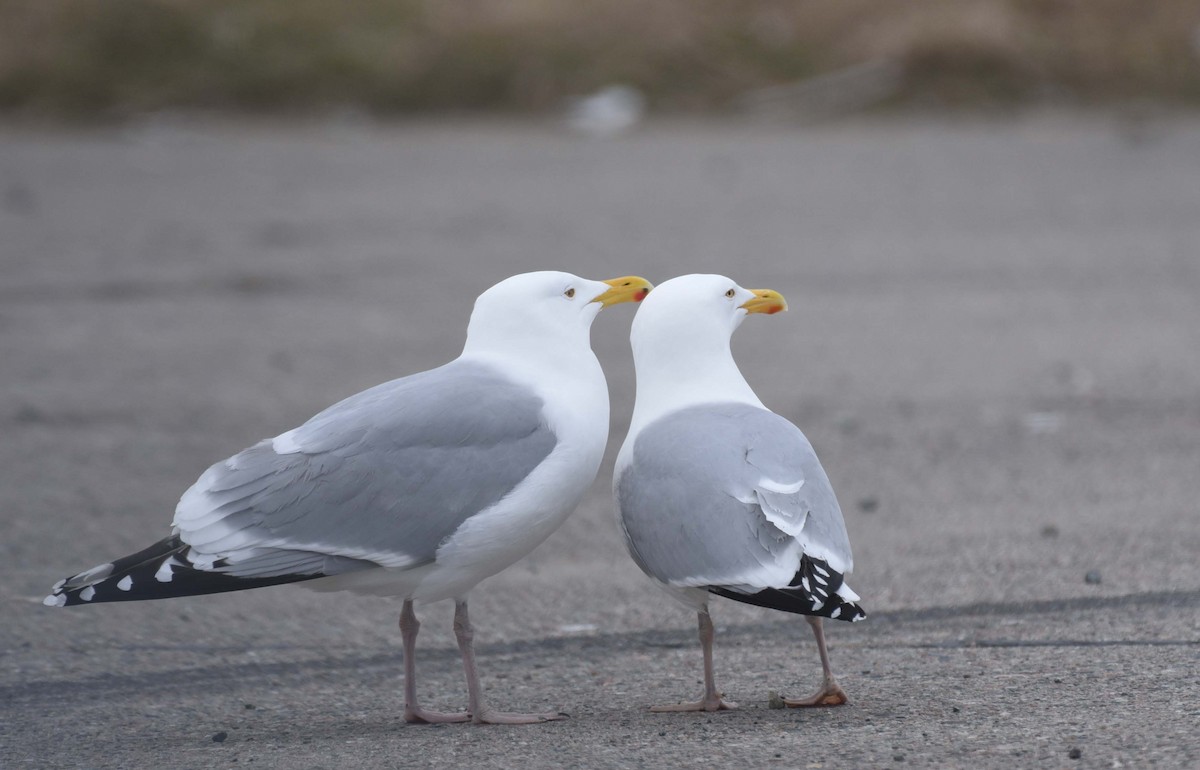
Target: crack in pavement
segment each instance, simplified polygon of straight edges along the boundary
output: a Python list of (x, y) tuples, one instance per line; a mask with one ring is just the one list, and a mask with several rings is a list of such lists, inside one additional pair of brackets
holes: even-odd
[(1051, 640), (973, 639), (941, 642), (900, 644), (891, 646), (914, 649), (955, 649), (978, 648), (1043, 648), (1066, 647), (1117, 647), (1128, 646), (1132, 647), (1143, 646), (1147, 647), (1200, 646), (1200, 639), (1192, 640), (1079, 640), (1073, 639)]
[[(17, 703), (47, 705), (90, 697), (110, 697), (123, 693), (164, 691), (201, 684), (207, 692), (234, 691), (254, 681), (332, 672), (362, 672), (383, 667), (399, 676), (403, 659), (400, 650), (383, 653), (314, 658), (285, 662), (222, 664), (131, 674), (104, 674), (77, 680), (40, 680), (0, 687), (0, 700), (11, 706)], [(1016, 603), (988, 603), (881, 612), (868, 616), (874, 623), (866, 628), (873, 637), (862, 646), (919, 649), (1082, 647), (1144, 646), (1149, 647), (1200, 646), (1200, 640), (1058, 640), (964, 639), (939, 642), (879, 643), (879, 637), (888, 635), (898, 624), (980, 616), (1027, 615), (1127, 608), (1165, 607), (1200, 608), (1200, 590), (1172, 592), (1154, 592), (1111, 597), (1080, 598)], [(538, 658), (561, 657), (573, 660), (591, 660), (600, 652), (684, 648), (694, 646), (694, 631), (673, 629), (548, 638), (478, 645), (477, 652), (480, 657)], [(782, 621), (724, 626), (719, 631), (724, 638), (767, 637), (779, 633)], [(458, 662), (458, 650), (449, 647), (421, 649), (421, 663), (449, 664)], [(189, 645), (177, 649), (227, 655), (232, 648), (225, 646), (207, 648)], [(314, 648), (273, 645), (271, 650), (310, 650)], [(245, 647), (246, 652), (261, 648)]]

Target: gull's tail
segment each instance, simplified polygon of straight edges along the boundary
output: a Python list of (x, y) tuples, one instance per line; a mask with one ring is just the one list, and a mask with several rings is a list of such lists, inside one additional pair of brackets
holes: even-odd
[(143, 550), (59, 581), (43, 601), (45, 605), (58, 607), (105, 602), (147, 600), (225, 592), (300, 581), (321, 577), (322, 573), (247, 577), (240, 577), (220, 571), (221, 562), (214, 563), (214, 570), (201, 570), (190, 564), (185, 554), (189, 547), (175, 535), (156, 543)]
[(783, 611), (854, 622), (867, 617), (864, 609), (856, 602), (860, 599), (844, 582), (844, 575), (831, 568), (826, 561), (805, 555), (801, 559), (800, 568), (789, 585), (785, 587), (756, 590), (743, 586), (709, 586), (708, 590), (712, 593), (741, 602)]

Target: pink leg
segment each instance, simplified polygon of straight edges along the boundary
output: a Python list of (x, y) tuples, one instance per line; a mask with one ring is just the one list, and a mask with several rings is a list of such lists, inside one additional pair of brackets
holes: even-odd
[(704, 664), (705, 692), (701, 700), (692, 702), (651, 707), (651, 712), (668, 712), (713, 711), (737, 709), (737, 704), (724, 700), (721, 693), (716, 690), (713, 662), (713, 649), (714, 631), (710, 616), (707, 611), (698, 612), (699, 636), (702, 647)]
[(404, 686), (405, 699), (404, 716), (405, 721), (411, 723), (431, 723), (464, 722), (470, 719), (470, 713), (447, 713), (423, 710), (419, 705), (416, 693), (415, 657), (416, 641), (420, 626), (413, 609), (413, 602), (405, 599), (399, 621), (403, 644), (405, 673)]
[(472, 716), (472, 721), (477, 724), (529, 724), (564, 719), (565, 715), (554, 712), (542, 714), (525, 714), (494, 711), (484, 703), (475, 665), (473, 646), (473, 629), (469, 620), (466, 600), (457, 600), (454, 621), (454, 629), (462, 657), (469, 695), (469, 711)]
[(806, 619), (812, 628), (816, 640), (823, 669), (823, 684), (820, 690), (807, 698), (799, 699), (784, 699), (785, 706), (792, 707), (835, 706), (848, 703), (848, 697), (836, 681), (832, 672), (826, 646), (821, 617), (807, 616)]

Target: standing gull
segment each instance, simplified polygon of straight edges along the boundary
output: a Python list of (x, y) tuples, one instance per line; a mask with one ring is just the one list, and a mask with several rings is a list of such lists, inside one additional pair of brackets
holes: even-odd
[(792, 423), (768, 410), (756, 396), (733, 361), (730, 336), (748, 313), (774, 313), (787, 309), (783, 296), (771, 290), (746, 290), (721, 275), (687, 275), (664, 282), (640, 308), (630, 331), (638, 386), (631, 427), (618, 456), (614, 474), (614, 493), (627, 546), (637, 565), (697, 613), (704, 661), (705, 694), (698, 702), (656, 707), (655, 711), (712, 711), (737, 707), (723, 699), (715, 686), (712, 657), (713, 627), (707, 607), (710, 593), (763, 607), (806, 615), (816, 639), (824, 676), (823, 688), (808, 698), (784, 700), (788, 706), (840, 705), (848, 700), (830, 670), (821, 617), (855, 621), (865, 617), (856, 595), (842, 580), (852, 569), (851, 549), (842, 516), (831, 485), (808, 440)]
[[(297, 428), (257, 444), (209, 468), (180, 499), (170, 536), (139, 552), (61, 580), (43, 603), (57, 606), (189, 596), (301, 581), (318, 590), (349, 590), (404, 599), (399, 623), (404, 647), (406, 721), (524, 724), (560, 718), (555, 714), (514, 714), (494, 711), (484, 702), (476, 670), (466, 595), (480, 581), (515, 563), (547, 538), (574, 509), (596, 475), (607, 440), (609, 402), (606, 381), (589, 342), (590, 325), (603, 307), (643, 299), (652, 285), (634, 275), (598, 283), (558, 271), (516, 275), (488, 289), (475, 302), (461, 356), (438, 368), (379, 385), (335, 404)], [(448, 714), (423, 709), (417, 701), (414, 653), (419, 626), (412, 605), (454, 598), (454, 629), (463, 660), (469, 695), (468, 713)]]

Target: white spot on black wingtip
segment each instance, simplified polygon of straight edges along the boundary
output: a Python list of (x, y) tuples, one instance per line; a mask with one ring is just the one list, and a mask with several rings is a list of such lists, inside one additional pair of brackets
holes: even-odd
[(801, 584), (805, 592), (811, 593), (811, 586), (809, 581), (807, 577), (801, 577)]
[(131, 575), (127, 575), (117, 582), (117, 588), (122, 591), (128, 592), (131, 588), (133, 583)]
[(155, 579), (160, 582), (171, 582), (173, 578), (172, 563), (174, 558), (170, 558), (164, 561), (155, 574)]
[(87, 586), (79, 592), (79, 597), (84, 601), (91, 601), (95, 594), (95, 588), (92, 586)]
[(819, 564), (814, 563), (813, 565), (814, 569), (820, 576), (825, 577), (829, 577), (829, 572), (821, 567)]
[[(62, 607), (66, 606), (67, 599), (65, 595), (56, 593), (45, 597), (42, 601), (43, 605), (51, 607)], [(66, 581), (60, 581), (61, 583)]]
[(835, 619), (839, 617), (843, 608), (839, 606), (832, 611), (829, 616), (830, 618)]

